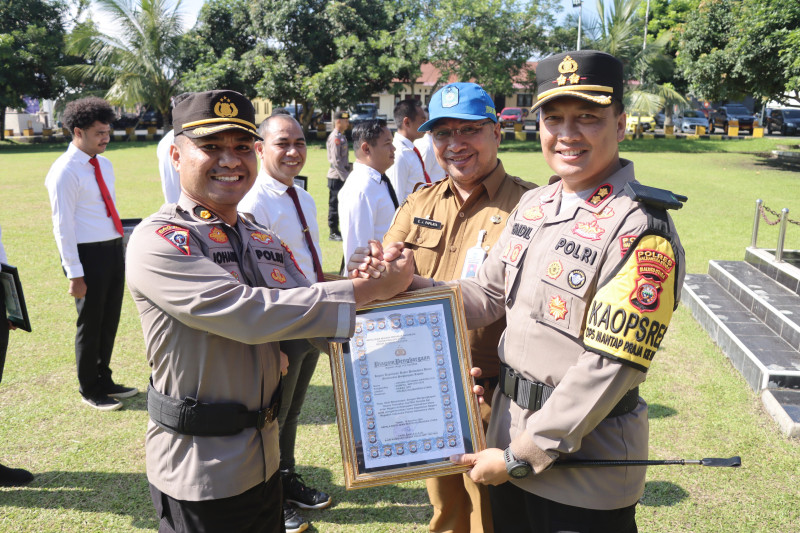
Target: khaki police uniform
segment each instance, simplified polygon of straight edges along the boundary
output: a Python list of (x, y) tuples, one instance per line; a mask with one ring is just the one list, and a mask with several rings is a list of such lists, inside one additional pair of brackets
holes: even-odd
[(605, 417), (624, 395), (644, 381), (647, 369), (666, 332), (684, 277), (684, 252), (671, 219), (665, 210), (634, 201), (623, 191), (626, 183), (635, 181), (633, 163), (621, 159), (623, 167), (605, 181), (586, 201), (559, 213), (562, 186), (559, 177), (524, 196), (475, 280), (461, 280), (468, 327), (482, 326), (505, 314), (508, 326), (499, 345), (500, 360), (528, 380), (556, 388), (538, 412), (523, 408), (498, 388), (493, 397), (493, 412), (487, 435), (488, 446), (503, 449), (510, 445), (515, 456), (532, 464), (535, 473), (511, 482), (524, 490), (562, 504), (591, 509), (610, 510), (634, 505), (644, 492), (645, 467), (547, 469), (553, 460), (600, 459), (646, 459), (648, 455), (647, 405), (641, 397), (632, 412), (611, 418)]
[[(507, 174), (499, 160), (498, 165), (472, 192), (463, 203), (450, 178), (419, 189), (408, 197), (399, 209), (391, 226), (384, 238), (384, 244), (401, 241), (414, 251), (416, 274), (439, 281), (458, 279), (461, 274), (467, 250), (476, 244), (480, 230), (487, 230), (482, 246), (488, 252), (499, 238), (511, 213), (522, 195), (536, 185)], [(486, 486), (475, 484), (466, 473), (427, 479), (427, 488), (435, 512), (430, 525), (430, 531), (478, 532), (492, 532), (491, 512)], [(506, 326), (505, 318), (501, 317), (489, 325), (468, 332), (473, 364), (483, 369), (483, 380), (489, 390), (496, 384), (499, 368), (497, 348), (500, 337)], [(482, 404), (481, 411), (484, 425), (488, 424), (491, 413), (490, 404)]]
[(341, 189), (351, 170), (351, 166), (349, 162), (349, 148), (348, 141), (344, 133), (338, 132), (335, 128), (329, 135), (326, 142), (327, 156), (330, 166), (327, 174), (329, 191), (329, 202), (328, 225), (331, 233), (339, 233), (338, 197), (338, 193)]
[[(232, 228), (183, 195), (178, 204), (169, 204), (137, 226), (127, 248), (127, 280), (142, 322), (154, 389), (178, 401), (190, 397), (206, 403), (240, 403), (250, 411), (264, 410), (272, 404), (280, 379), (278, 341), (322, 336), (346, 338), (353, 334), (355, 310), (352, 282), (340, 281), (311, 286), (298, 268), (290, 250), (268, 229), (242, 217)], [(146, 438), (146, 461), (148, 480), (161, 491), (178, 500), (198, 501), (236, 496), (271, 478), (278, 468), (278, 423), (270, 419), (262, 429), (247, 428), (235, 435), (202, 437), (171, 432), (149, 420)]]

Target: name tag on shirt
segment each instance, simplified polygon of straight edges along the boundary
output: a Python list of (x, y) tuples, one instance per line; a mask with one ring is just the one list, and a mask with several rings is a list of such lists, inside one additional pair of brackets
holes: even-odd
[(414, 217), (413, 222), (416, 226), (417, 225), (434, 229), (442, 229), (442, 223), (437, 221), (420, 217)]

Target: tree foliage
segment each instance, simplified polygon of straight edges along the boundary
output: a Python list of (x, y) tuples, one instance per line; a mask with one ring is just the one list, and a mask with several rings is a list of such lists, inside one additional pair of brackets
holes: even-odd
[(721, 101), (739, 99), (746, 95), (785, 102), (789, 97), (800, 99), (800, 3), (795, 0), (705, 0), (699, 5), (698, 16), (687, 24), (680, 43), (678, 61), (681, 72), (697, 95), (708, 100)]
[(413, 37), (428, 44), (430, 60), (442, 73), (441, 81), (445, 82), (454, 77), (461, 81), (473, 80), (483, 86), (491, 95), (505, 95), (513, 93), (513, 80), (522, 73), (528, 59), (537, 54), (550, 51), (548, 32), (554, 25), (554, 16), (559, 10), (558, 2), (550, 0), (432, 0), (424, 3), (420, 17), (414, 21), (411, 29)]
[(107, 83), (110, 87), (105, 96), (111, 103), (130, 106), (142, 103), (149, 105), (161, 112), (164, 117), (168, 116), (170, 100), (178, 91), (178, 82), (175, 70), (179, 38), (183, 32), (182, 28), (181, 1), (157, 0), (94, 0), (116, 23), (116, 30), (112, 33), (101, 33), (92, 23), (76, 27), (68, 38), (67, 51), (85, 58), (86, 63), (62, 67), (61, 72), (72, 78), (102, 85)]
[(22, 96), (45, 98), (54, 98), (64, 89), (64, 80), (57, 74), (56, 69), (63, 57), (64, 30), (62, 20), (64, 5), (58, 2), (45, 0), (0, 0), (0, 139), (5, 133), (5, 107), (16, 108), (24, 107)]

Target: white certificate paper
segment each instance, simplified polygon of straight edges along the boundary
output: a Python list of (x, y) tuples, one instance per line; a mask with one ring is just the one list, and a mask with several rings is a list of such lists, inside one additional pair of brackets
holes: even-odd
[(445, 326), (444, 304), (432, 304), (406, 310), (375, 310), (357, 317), (355, 332), (350, 348), (352, 372), (355, 377), (356, 400), (362, 435), (361, 443), (365, 467), (370, 469), (444, 458), (456, 453), (465, 453), (464, 440), (461, 434), (459, 405), (455, 395), (455, 378)]

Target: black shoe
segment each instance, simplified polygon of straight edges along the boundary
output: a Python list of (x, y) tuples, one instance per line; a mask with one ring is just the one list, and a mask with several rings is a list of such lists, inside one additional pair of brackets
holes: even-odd
[(299, 533), (305, 531), (309, 526), (308, 522), (303, 519), (292, 506), (285, 502), (283, 503), (285, 529), (286, 533)]
[(120, 409), (123, 407), (122, 403), (119, 401), (106, 395), (101, 394), (93, 397), (83, 397), (82, 401), (88, 405), (100, 411), (112, 411)]
[(332, 241), (341, 241), (343, 240), (341, 235), (338, 233), (334, 233), (332, 232), (329, 237), (329, 240)]
[(118, 384), (113, 384), (104, 388), (103, 393), (108, 396), (113, 398), (122, 399), (131, 397), (137, 395), (139, 391), (136, 387), (126, 387), (122, 385)]
[(331, 504), (332, 500), (330, 496), (323, 492), (307, 486), (303, 483), (302, 478), (299, 474), (286, 470), (282, 470), (281, 475), (284, 497), (285, 501), (292, 503), (303, 509), (322, 509), (327, 507)]
[(15, 469), (0, 465), (0, 486), (12, 487), (15, 486), (21, 486), (31, 482), (34, 478), (33, 474), (26, 470), (19, 468)]

